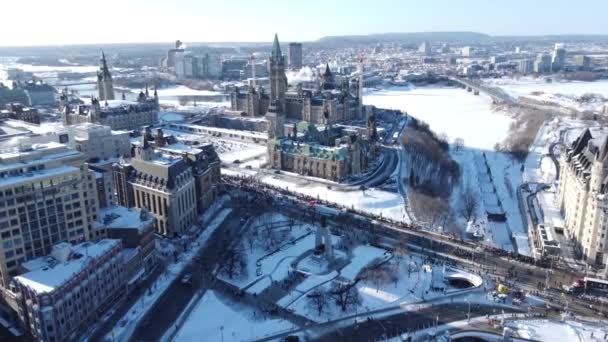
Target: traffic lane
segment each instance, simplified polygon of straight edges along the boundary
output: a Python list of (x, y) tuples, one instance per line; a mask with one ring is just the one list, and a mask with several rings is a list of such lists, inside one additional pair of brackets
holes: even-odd
[[(413, 312), (408, 312), (390, 316), (380, 319), (373, 319), (369, 320), (365, 318), (357, 323), (345, 328), (338, 329), (330, 333), (315, 340), (320, 342), (341, 341), (374, 341), (380, 338), (396, 336), (406, 332), (419, 330), (437, 325), (442, 325), (453, 321), (466, 320), (469, 307), (467, 304), (448, 304)], [(483, 316), (488, 314), (501, 313), (504, 308), (485, 305), (471, 305), (471, 317)], [(505, 310), (505, 312), (516, 312), (516, 310)]]
[[(214, 234), (205, 248), (198, 253), (196, 259), (189, 263), (156, 303), (153, 308), (139, 327), (134, 335), (134, 341), (156, 341), (172, 326), (186, 306), (194, 296), (198, 290), (202, 288), (204, 284), (203, 277), (207, 280), (213, 278), (208, 273), (212, 271), (215, 265), (220, 260), (227, 238), (235, 234), (235, 230), (240, 227), (240, 216), (231, 217), (219, 227), (217, 233)], [(192, 284), (182, 284), (181, 279), (186, 274), (192, 274)]]

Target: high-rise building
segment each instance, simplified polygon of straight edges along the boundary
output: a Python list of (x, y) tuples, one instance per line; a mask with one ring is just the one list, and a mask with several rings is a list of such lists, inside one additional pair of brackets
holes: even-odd
[(565, 66), (566, 51), (564, 45), (565, 44), (558, 44), (556, 43), (552, 54), (551, 69), (552, 72), (555, 72), (563, 70)]
[(543, 73), (550, 72), (551, 70), (551, 63), (552, 59), (551, 55), (545, 54), (538, 54), (534, 63), (534, 72), (539, 73)]
[(419, 47), (418, 52), (426, 56), (432, 55), (431, 54), (431, 46), (429, 42), (428, 41), (424, 41)]
[(30, 144), (25, 137), (11, 150), (0, 153), (0, 231), (2, 242), (0, 246), (0, 284), (6, 287), (11, 277), (17, 275), (19, 265), (25, 261), (49, 254), (53, 245), (63, 241), (83, 241), (89, 238), (90, 223), (97, 217), (98, 203), (95, 175), (84, 162), (85, 156), (80, 152), (69, 149), (66, 145), (54, 142), (45, 144)]
[(606, 231), (608, 223), (608, 136), (604, 131), (587, 129), (569, 146), (560, 161), (560, 170), (558, 190), (558, 203), (565, 216), (565, 227), (569, 238), (575, 241), (582, 254), (588, 262), (598, 264), (606, 264), (606, 258), (608, 250), (608, 235)]
[(531, 73), (534, 69), (534, 61), (530, 59), (523, 59), (518, 61), (518, 72), (524, 75)]
[(302, 68), (302, 44), (300, 43), (294, 42), (290, 42), (288, 48), (288, 60), (289, 68), (293, 70), (298, 70)]
[(100, 69), (97, 73), (97, 78), (98, 98), (103, 101), (108, 100), (115, 100), (114, 91), (112, 77), (108, 67), (106, 58), (104, 53), (102, 51), (102, 56), (100, 62)]
[(574, 58), (574, 64), (579, 68), (582, 70), (587, 70), (591, 68), (591, 58), (587, 56), (583, 55), (579, 55)]
[(280, 46), (277, 33), (275, 35), (271, 55), (268, 62), (268, 65), (270, 77), (270, 102), (277, 100), (281, 101), (284, 97), (288, 84), (285, 72), (285, 59), (281, 52)]
[(461, 56), (466, 57), (471, 57), (472, 55), (473, 50), (472, 49), (470, 46), (466, 46), (461, 48)]

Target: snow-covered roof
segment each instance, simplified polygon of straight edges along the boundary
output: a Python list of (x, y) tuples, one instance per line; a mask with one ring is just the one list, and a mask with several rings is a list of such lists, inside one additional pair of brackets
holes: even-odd
[(154, 222), (153, 216), (149, 214), (142, 215), (140, 211), (122, 206), (115, 205), (110, 207), (104, 208), (99, 212), (98, 218), (92, 225), (93, 229), (137, 229), (140, 231)]
[(56, 256), (47, 256), (35, 259), (24, 264), (24, 268), (33, 270), (15, 277), (14, 280), (30, 288), (35, 292), (39, 294), (52, 292), (67, 282), (74, 276), (82, 271), (92, 260), (97, 258), (113, 248), (118, 244), (120, 244), (120, 240), (108, 239), (103, 239), (96, 243), (88, 242), (81, 243), (73, 246), (60, 246), (63, 248), (68, 248), (69, 255), (66, 261), (59, 261)]

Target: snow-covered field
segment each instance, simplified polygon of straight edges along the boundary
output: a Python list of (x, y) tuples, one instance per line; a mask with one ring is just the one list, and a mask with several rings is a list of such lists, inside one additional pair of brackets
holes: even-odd
[(366, 93), (364, 97), (364, 104), (373, 105), (379, 108), (398, 109), (406, 112), (411, 115), (428, 123), (433, 131), (439, 134), (444, 133), (452, 140), (456, 138), (464, 139), (466, 146), (491, 151), (496, 143), (500, 143), (507, 137), (509, 126), (513, 120), (504, 113), (491, 111), (492, 100), (483, 94), (476, 96), (460, 88), (441, 86), (427, 86), (423, 87), (409, 86), (407, 87), (393, 87), (383, 90)]
[(297, 180), (286, 180), (279, 175), (268, 175), (260, 178), (262, 182), (310, 196), (349, 207), (359, 210), (368, 212), (398, 221), (405, 222), (409, 222), (409, 217), (406, 213), (403, 200), (400, 194), (375, 189), (350, 191), (343, 191), (331, 188), (331, 186), (323, 185), (309, 180), (305, 178), (301, 178)]
[(591, 93), (599, 94), (608, 100), (608, 80), (602, 80), (590, 82), (576, 81), (564, 81), (554, 80), (550, 83), (544, 78), (523, 77), (519, 79), (507, 78), (485, 80), (485, 82), (501, 88), (515, 98), (523, 96), (542, 101), (551, 102), (562, 106), (579, 110), (596, 110), (601, 111), (604, 105), (608, 105), (608, 102), (599, 100), (586, 103), (577, 101), (577, 98), (584, 94)]
[(288, 329), (292, 328), (292, 324), (285, 320), (263, 317), (259, 311), (255, 312), (252, 308), (224, 297), (212, 290), (208, 290), (201, 299), (173, 340), (181, 342), (215, 341), (250, 341)]
[(608, 333), (608, 328), (604, 325), (595, 325), (569, 320), (563, 322), (548, 320), (525, 320), (523, 321), (516, 321), (508, 322), (506, 325), (515, 332), (517, 336), (528, 339), (540, 341), (560, 341), (577, 342), (606, 341), (605, 337)]

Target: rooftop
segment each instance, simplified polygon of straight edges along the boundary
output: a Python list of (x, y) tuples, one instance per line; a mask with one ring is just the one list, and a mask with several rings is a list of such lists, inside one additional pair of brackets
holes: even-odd
[(134, 209), (116, 205), (102, 209), (98, 215), (99, 219), (92, 224), (93, 229), (137, 229), (141, 231), (146, 227), (154, 223), (154, 219), (152, 215), (148, 214), (142, 214), (141, 212)]
[(81, 243), (73, 246), (66, 243), (62, 243), (54, 247), (52, 254), (44, 257), (37, 258), (22, 264), (25, 269), (31, 270), (14, 278), (14, 280), (30, 288), (35, 292), (39, 294), (48, 293), (52, 292), (67, 282), (75, 275), (81, 272), (89, 263), (92, 260), (99, 257), (120, 243), (120, 240), (104, 239), (96, 243), (90, 242)]

